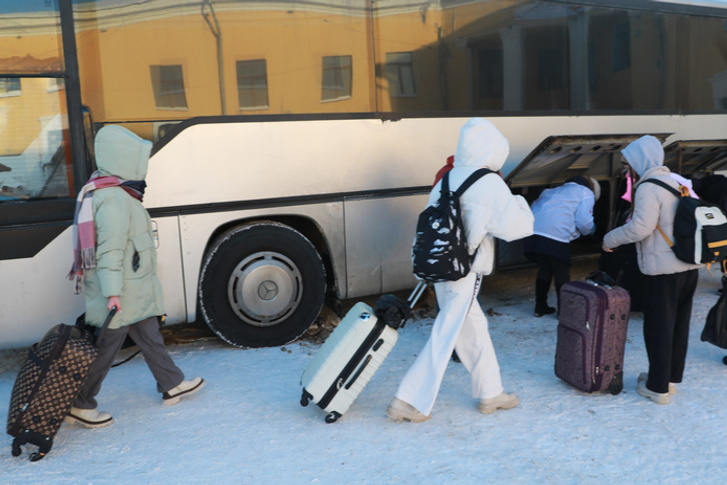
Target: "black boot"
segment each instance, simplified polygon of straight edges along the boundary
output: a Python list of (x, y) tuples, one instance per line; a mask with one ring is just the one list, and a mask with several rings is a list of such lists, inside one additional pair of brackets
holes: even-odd
[(555, 308), (548, 306), (547, 301), (550, 285), (550, 281), (536, 279), (535, 291), (536, 301), (534, 313), (535, 317), (542, 317), (543, 315), (547, 315), (555, 313)]

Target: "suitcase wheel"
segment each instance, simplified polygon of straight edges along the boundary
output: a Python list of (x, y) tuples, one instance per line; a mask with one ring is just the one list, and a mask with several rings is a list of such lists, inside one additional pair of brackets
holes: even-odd
[(45, 455), (45, 453), (36, 452), (31, 454), (30, 459), (31, 462), (35, 462), (41, 460)]
[(325, 421), (327, 423), (333, 423), (337, 421), (341, 416), (341, 414), (337, 412), (333, 411), (326, 416)]
[(45, 436), (27, 429), (25, 429), (13, 440), (12, 447), (12, 455), (16, 457), (21, 455), (21, 447), (26, 444), (32, 444), (38, 446), (38, 451), (31, 454), (29, 459), (33, 462), (41, 460), (51, 449), (53, 444), (53, 440), (51, 437)]
[(301, 406), (306, 407), (309, 403), (313, 396), (307, 391), (304, 388), (303, 390), (300, 402)]
[(619, 372), (615, 374), (609, 386), (609, 391), (612, 395), (616, 395), (620, 393), (623, 389), (623, 372)]

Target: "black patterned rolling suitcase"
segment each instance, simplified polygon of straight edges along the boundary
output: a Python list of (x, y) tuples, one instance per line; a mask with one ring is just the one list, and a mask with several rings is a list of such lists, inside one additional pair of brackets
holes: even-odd
[[(39, 461), (49, 452), (53, 444), (53, 439), (73, 404), (90, 369), (98, 354), (93, 333), (75, 326), (59, 324), (49, 330), (41, 341), (31, 346), (28, 356), (22, 366), (14, 385), (11, 396), (7, 422), (7, 433), (14, 437), (12, 448), (12, 456), (18, 456), (22, 453), (21, 447), (26, 444), (37, 445), (38, 451), (30, 455), (32, 461)], [(115, 313), (115, 308), (109, 314), (102, 328), (106, 328)]]

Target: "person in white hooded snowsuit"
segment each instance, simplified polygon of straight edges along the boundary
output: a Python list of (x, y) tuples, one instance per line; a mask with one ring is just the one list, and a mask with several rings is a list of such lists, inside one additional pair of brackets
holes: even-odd
[(651, 183), (643, 183), (648, 179), (656, 179), (678, 190), (678, 184), (670, 175), (670, 170), (663, 165), (664, 153), (661, 143), (655, 137), (646, 135), (631, 143), (621, 151), (633, 179), (639, 181), (634, 185), (633, 212), (631, 221), (605, 234), (602, 248), (608, 252), (623, 244), (636, 243), (639, 270), (644, 274), (643, 303), (643, 334), (649, 362), (648, 372), (639, 374), (637, 389), (639, 394), (659, 404), (669, 404), (669, 394), (675, 392), (677, 383), (682, 381), (686, 358), (693, 296), (697, 286), (699, 265), (687, 263), (678, 259), (658, 229), (657, 224), (669, 239), (673, 241), (673, 224), (679, 199), (664, 188)]
[[(517, 396), (504, 392), (495, 350), (489, 334), (487, 319), (477, 300), (482, 275), (490, 274), (493, 270), (495, 238), (511, 241), (531, 235), (533, 228), (533, 216), (525, 199), (520, 196), (514, 196), (499, 174), (487, 174), (475, 182), (460, 198), (461, 210), (469, 253), (474, 256), (470, 273), (459, 281), (434, 283), (439, 310), (429, 339), (402, 381), (386, 414), (392, 419), (420, 422), (429, 418), (449, 360), (455, 348), (460, 360), (471, 375), (473, 397), (479, 399), (478, 411), (485, 413), (511, 408), (519, 403)], [(450, 173), (450, 189), (455, 191), (470, 174), (483, 167), (497, 172), (503, 165), (509, 153), (509, 144), (503, 135), (488, 121), (477, 117), (468, 121), (461, 129), (453, 167)], [(441, 181), (430, 192), (429, 205), (436, 203), (439, 197)]]
[(156, 253), (150, 218), (141, 202), (146, 185), (145, 179), (152, 144), (119, 125), (109, 125), (100, 129), (95, 138), (95, 152), (98, 169), (80, 192), (74, 224), (74, 264), (70, 277), (77, 281), (77, 291), (84, 290), (86, 303), (85, 322), (100, 328), (106, 316), (114, 306), (118, 310), (107, 328), (98, 338), (99, 353), (66, 420), (90, 428), (97, 428), (112, 425), (113, 419), (109, 413), (98, 411), (95, 398), (127, 335), (138, 345), (156, 381), (158, 392), (163, 393), (162, 404), (170, 405), (202, 388), (204, 381), (200, 376), (187, 381), (166, 350), (157, 319), (164, 313), (161, 285), (157, 276)]

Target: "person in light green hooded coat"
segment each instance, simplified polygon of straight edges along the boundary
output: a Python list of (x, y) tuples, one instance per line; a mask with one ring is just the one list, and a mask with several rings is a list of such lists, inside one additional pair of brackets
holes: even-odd
[(127, 335), (131, 337), (139, 347), (157, 383), (157, 391), (163, 394), (162, 404), (175, 404), (181, 399), (199, 390), (205, 382), (199, 377), (184, 381), (184, 373), (176, 366), (166, 350), (157, 319), (164, 314), (162, 290), (157, 274), (156, 255), (150, 217), (141, 202), (146, 185), (145, 180), (152, 144), (120, 126), (110, 125), (99, 130), (95, 140), (95, 151), (98, 170), (81, 191), (74, 226), (76, 256), (73, 272), (85, 288), (86, 306), (86, 323), (100, 327), (113, 307), (117, 310), (107, 329), (98, 337), (99, 353), (66, 420), (90, 428), (97, 428), (112, 425), (113, 419), (109, 413), (97, 411), (95, 397)]
[[(93, 200), (94, 221), (96, 228), (96, 268), (86, 270), (84, 281), (86, 304), (86, 322), (100, 327), (108, 313), (108, 298), (118, 297), (121, 311), (116, 314), (108, 327), (113, 329), (132, 324), (150, 317), (156, 317), (164, 314), (162, 288), (156, 272), (156, 254), (150, 218), (143, 205), (119, 186), (94, 191)], [(102, 175), (118, 177), (125, 181), (143, 181), (146, 176), (152, 143), (137, 136), (123, 127), (111, 125), (100, 130), (95, 141), (95, 151), (97, 166)]]

